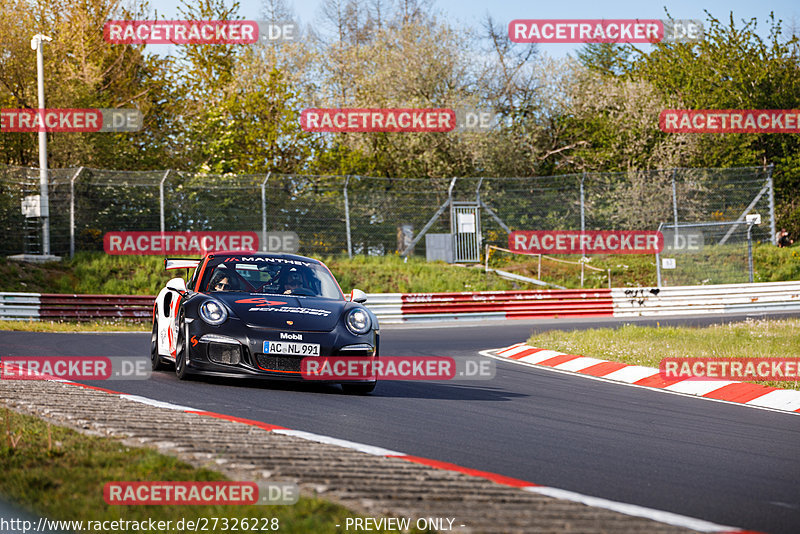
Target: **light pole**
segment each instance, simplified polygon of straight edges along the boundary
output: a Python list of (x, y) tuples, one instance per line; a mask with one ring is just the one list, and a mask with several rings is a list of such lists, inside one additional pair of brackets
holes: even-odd
[(45, 257), (50, 255), (49, 215), (47, 152), (47, 139), (44, 127), (44, 110), (45, 106), (43, 68), (43, 54), (42, 49), (43, 41), (53, 41), (50, 37), (38, 33), (31, 39), (31, 48), (37, 52), (37, 73), (39, 124), (39, 157), (40, 179), (40, 215), (42, 219), (42, 253)]

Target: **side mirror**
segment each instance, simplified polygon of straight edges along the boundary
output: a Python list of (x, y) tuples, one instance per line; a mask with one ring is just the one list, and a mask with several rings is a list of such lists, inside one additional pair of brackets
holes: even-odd
[(367, 295), (361, 290), (357, 289), (353, 289), (350, 296), (349, 300), (352, 302), (363, 303), (367, 301)]
[(187, 293), (185, 280), (182, 278), (173, 278), (167, 283), (166, 288), (169, 290), (174, 291), (178, 293), (182, 296)]

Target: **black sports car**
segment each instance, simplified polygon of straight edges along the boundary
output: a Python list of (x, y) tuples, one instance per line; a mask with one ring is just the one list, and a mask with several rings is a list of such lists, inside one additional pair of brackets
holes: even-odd
[[(379, 352), (379, 326), (376, 316), (363, 305), (367, 295), (356, 289), (346, 298), (329, 269), (318, 260), (298, 255), (237, 252), (214, 252), (199, 260), (165, 259), (165, 269), (196, 269), (188, 284), (181, 278), (172, 278), (157, 296), (154, 307), (151, 352), (153, 370), (162, 369), (167, 362), (173, 362), (179, 380), (192, 373), (222, 376), (264, 377), (272, 379), (311, 380), (302, 362), (334, 362), (340, 359), (369, 363), (377, 360)], [(373, 373), (336, 376), (345, 392), (363, 394), (373, 390), (378, 379)]]

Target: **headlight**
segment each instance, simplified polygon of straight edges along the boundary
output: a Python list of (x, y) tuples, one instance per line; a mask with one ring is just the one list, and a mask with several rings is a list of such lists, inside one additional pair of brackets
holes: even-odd
[(228, 315), (227, 311), (223, 305), (217, 301), (213, 300), (209, 300), (200, 305), (200, 314), (204, 321), (211, 325), (219, 325), (226, 321)]
[(368, 332), (371, 327), (371, 321), (368, 313), (364, 309), (356, 308), (349, 311), (346, 316), (345, 321), (348, 329), (353, 333), (357, 335), (362, 335)]

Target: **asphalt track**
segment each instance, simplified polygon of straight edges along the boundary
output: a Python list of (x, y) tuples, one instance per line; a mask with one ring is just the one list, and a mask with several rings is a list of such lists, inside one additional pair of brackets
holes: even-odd
[[(540, 484), (763, 532), (800, 533), (800, 417), (606, 382), (498, 361), (496, 377), (491, 381), (452, 382), (381, 382), (372, 396), (344, 396), (337, 387), (247, 380), (201, 379), (181, 383), (171, 372), (155, 373), (150, 380), (103, 382), (103, 388), (350, 440), (514, 477)], [(382, 355), (475, 356), (479, 350), (502, 347), (525, 340), (532, 331), (620, 325), (625, 322), (654, 325), (655, 320), (552, 320), (485, 322), (452, 326), (441, 324), (382, 328)], [(140, 356), (149, 354), (149, 333), (91, 334), (63, 334), (0, 332), (0, 355)], [(709, 324), (720, 319), (706, 318), (659, 319), (660, 324)]]

